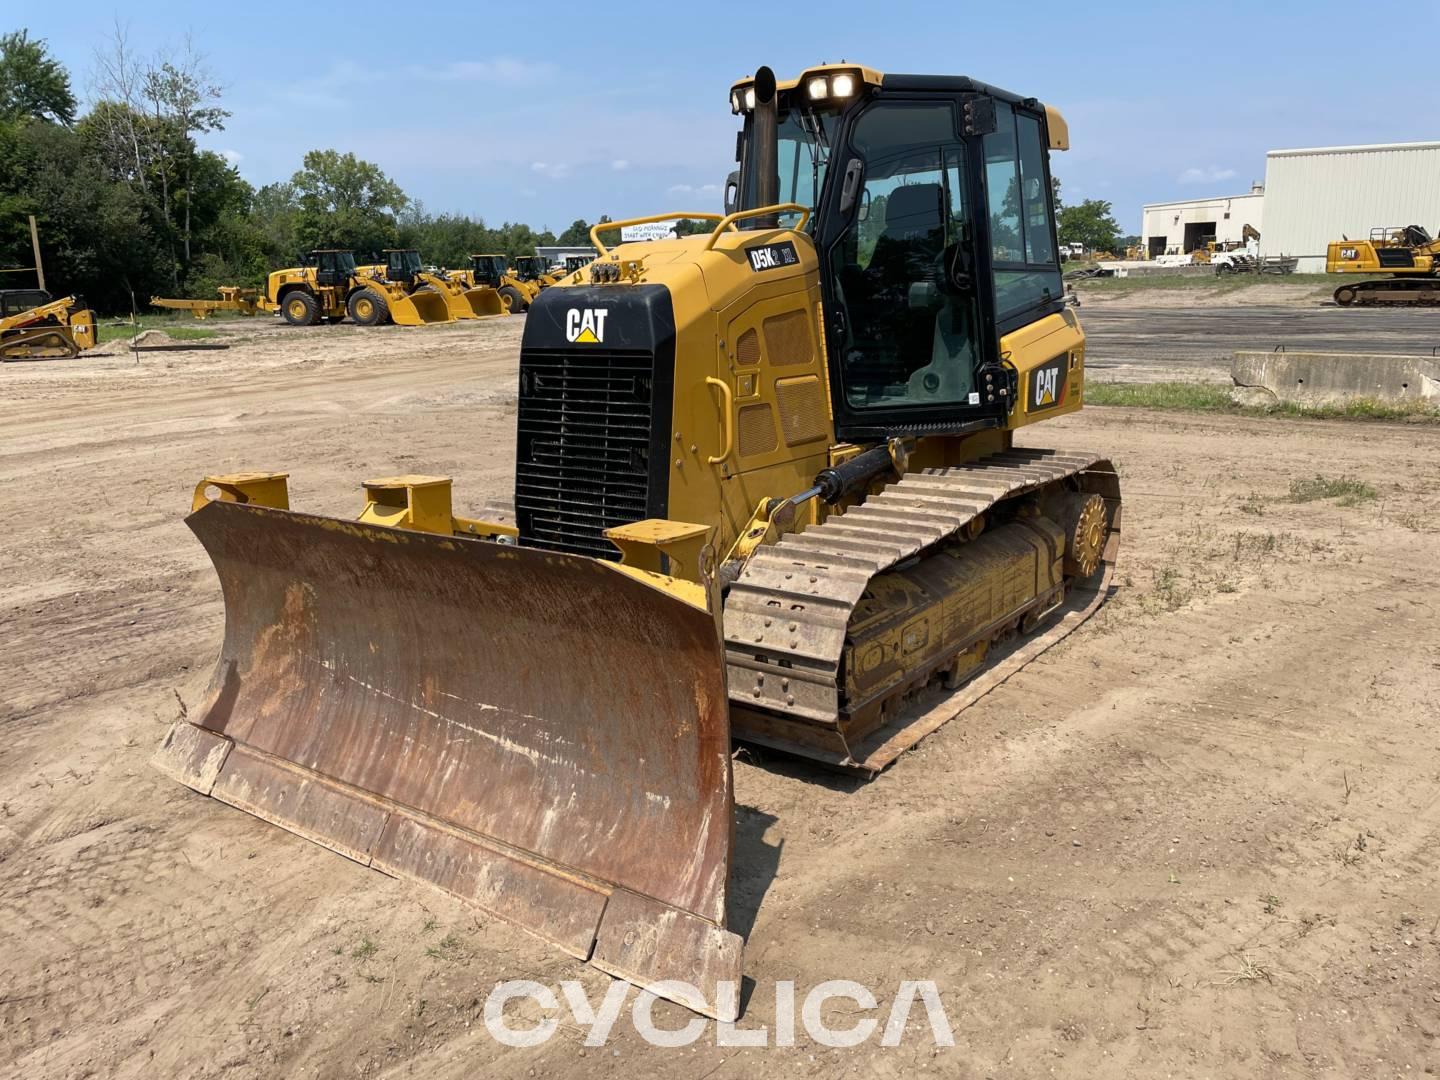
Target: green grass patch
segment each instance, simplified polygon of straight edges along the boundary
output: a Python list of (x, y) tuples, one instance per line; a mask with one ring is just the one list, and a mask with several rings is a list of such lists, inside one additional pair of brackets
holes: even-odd
[(1088, 382), (1085, 387), (1085, 404), (1092, 405), (1230, 413), (1236, 415), (1328, 419), (1440, 421), (1440, 409), (1421, 403), (1388, 403), (1367, 399), (1359, 399), (1333, 405), (1308, 405), (1291, 402), (1279, 402), (1264, 406), (1240, 406), (1231, 399), (1229, 386), (1224, 384), (1179, 382), (1134, 383)]
[(1329, 477), (1317, 474), (1307, 478), (1297, 478), (1291, 481), (1289, 492), (1289, 501), (1297, 503), (1311, 502), (1323, 499), (1338, 499), (1341, 506), (1351, 506), (1376, 499), (1378, 493), (1371, 485), (1354, 477), (1347, 476)]
[(1229, 388), (1219, 384), (1182, 382), (1130, 383), (1087, 382), (1084, 389), (1085, 404), (1166, 409), (1208, 410), (1230, 410), (1236, 408), (1229, 395)]
[(201, 340), (216, 337), (218, 332), (214, 329), (196, 325), (199, 321), (188, 315), (181, 319), (171, 315), (154, 315), (147, 314), (138, 316), (136, 323), (101, 320), (97, 328), (97, 341), (101, 344), (116, 340), (127, 341), (145, 330), (154, 329), (163, 331), (176, 341)]

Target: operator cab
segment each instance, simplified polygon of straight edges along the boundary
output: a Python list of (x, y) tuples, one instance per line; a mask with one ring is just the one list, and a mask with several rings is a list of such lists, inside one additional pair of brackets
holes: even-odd
[(524, 281), (537, 281), (548, 267), (546, 260), (538, 256), (520, 256), (515, 259), (515, 272), (518, 279)]
[(386, 278), (391, 281), (408, 284), (414, 282), (423, 269), (418, 249), (386, 249), (384, 253), (386, 257)]
[[(737, 138), (738, 169), (727, 184), (727, 211), (793, 202), (813, 210), (807, 228), (819, 255), (837, 434), (856, 440), (912, 431), (935, 434), (996, 425), (1014, 399), (1015, 375), (997, 349), (1000, 336), (1064, 307), (1047, 150), (1066, 146), (1063, 120), (1042, 105), (963, 77), (887, 75), (851, 66), (825, 65), (791, 82), (774, 83), (767, 68), (732, 88), (731, 107), (744, 124)], [(795, 227), (799, 214), (742, 223), (747, 228)], [(775, 149), (766, 150), (767, 109), (774, 107)]]
[(6, 318), (53, 303), (54, 298), (48, 291), (37, 289), (0, 289), (0, 319)]
[(477, 284), (498, 288), (502, 284), (508, 269), (506, 255), (471, 255), (472, 272)]
[(352, 251), (336, 249), (320, 249), (309, 252), (305, 263), (316, 269), (316, 284), (320, 286), (331, 286), (338, 287), (346, 285), (356, 274), (356, 262)]

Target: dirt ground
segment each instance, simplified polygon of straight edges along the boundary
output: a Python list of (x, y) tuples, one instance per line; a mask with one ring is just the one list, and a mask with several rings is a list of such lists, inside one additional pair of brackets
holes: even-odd
[[(533, 938), (424, 886), (389, 879), (166, 780), (146, 764), (171, 720), (198, 703), (223, 631), (219, 590), (205, 555), (181, 521), (203, 472), (288, 468), (297, 508), (354, 515), (363, 477), (414, 470), (454, 475), (458, 513), (507, 491), (512, 460), (519, 319), (424, 330), (226, 326), (229, 351), (101, 356), (0, 368), (0, 644), (0, 1077), (609, 1076), (1310, 1077), (1410, 1077), (1440, 1069), (1440, 655), (1434, 567), (1440, 543), (1440, 444), (1433, 426), (1280, 420), (1100, 409), (1027, 430), (1026, 443), (1108, 449), (1123, 475), (1125, 510), (1120, 590), (1094, 620), (867, 785), (747, 754), (736, 763), (737, 823), (732, 924), (747, 936), (748, 1028), (773, 1023), (777, 981), (859, 980), (876, 993), (882, 1025), (901, 979), (937, 981), (956, 1043), (936, 1048), (918, 1009), (899, 1047), (826, 1048), (799, 1031), (794, 1047), (717, 1047), (713, 1028), (687, 1049), (654, 1048), (623, 1018), (604, 1047), (583, 1047), (585, 1029), (567, 1020), (549, 1042), (526, 1050), (497, 1044), (482, 1022), (483, 1001), (497, 980), (580, 981), (596, 1002), (609, 980)], [(1369, 482), (1374, 500), (1290, 502), (1290, 481), (1319, 473)], [(662, 1004), (656, 1021), (678, 1028), (689, 1014)]]

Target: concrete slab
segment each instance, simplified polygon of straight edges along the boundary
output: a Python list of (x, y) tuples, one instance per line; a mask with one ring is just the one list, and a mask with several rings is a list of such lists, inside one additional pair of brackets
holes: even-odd
[(1236, 400), (1245, 405), (1279, 401), (1310, 405), (1336, 405), (1357, 400), (1370, 400), (1391, 403), (1411, 402), (1440, 405), (1440, 357), (1396, 354), (1354, 354), (1350, 353), (1237, 351), (1232, 356), (1231, 373)]

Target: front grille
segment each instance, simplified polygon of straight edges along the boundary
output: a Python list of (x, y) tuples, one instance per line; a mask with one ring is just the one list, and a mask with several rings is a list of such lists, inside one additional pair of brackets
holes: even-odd
[(515, 497), (516, 519), (521, 545), (618, 561), (619, 551), (604, 537), (604, 529), (663, 514), (663, 499), (652, 498), (651, 481), (656, 399), (663, 393), (661, 431), (668, 427), (669, 385), (657, 385), (654, 355), (648, 352), (531, 349), (522, 351)]

